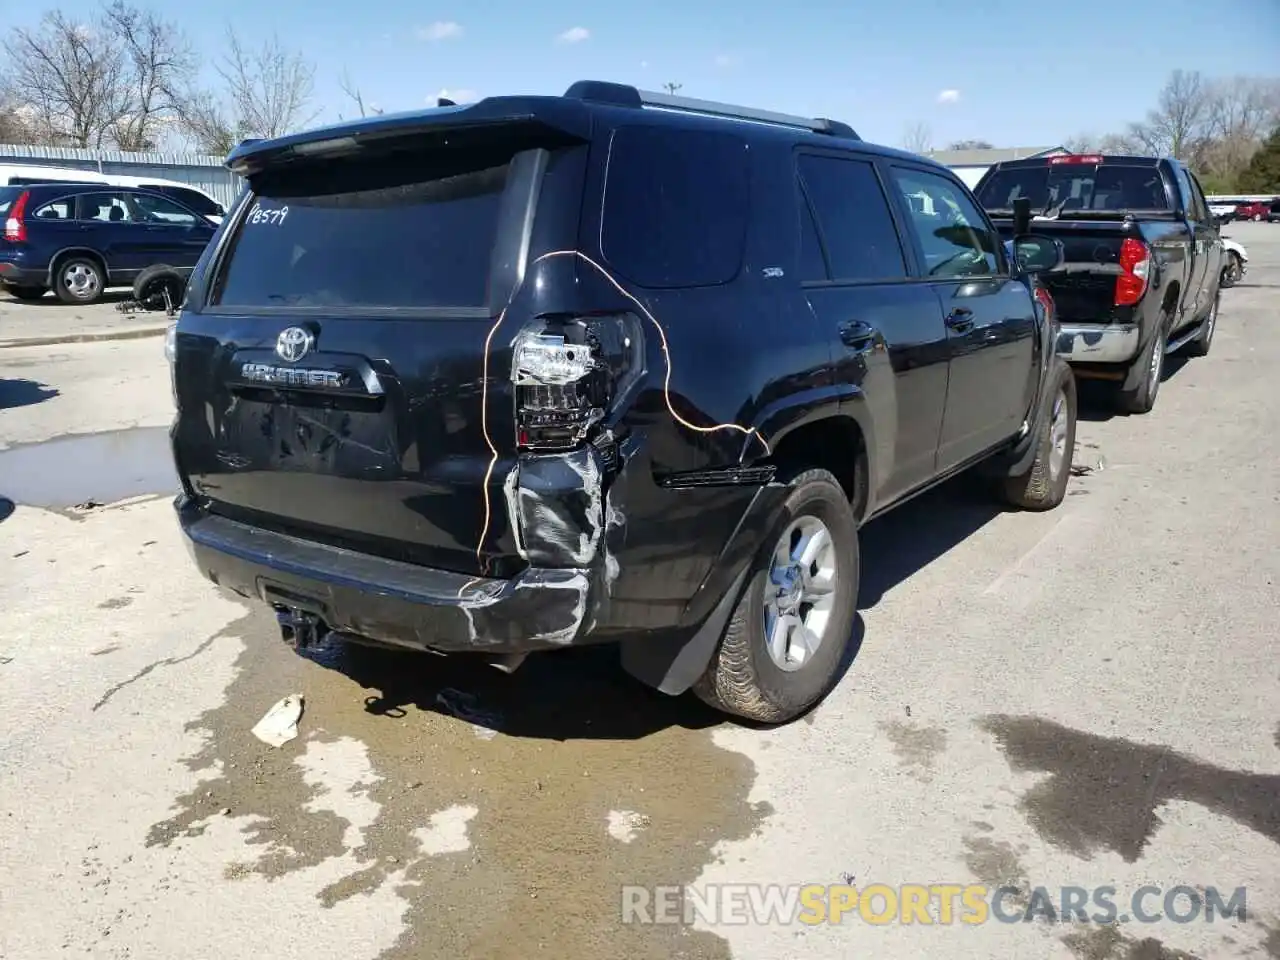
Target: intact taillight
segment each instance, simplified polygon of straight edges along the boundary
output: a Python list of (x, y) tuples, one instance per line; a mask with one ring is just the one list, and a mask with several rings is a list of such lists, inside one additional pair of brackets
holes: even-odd
[(513, 345), (512, 380), (515, 389), (516, 439), (520, 449), (550, 451), (570, 450), (591, 439), (595, 431), (639, 380), (644, 368), (643, 334), (637, 320), (629, 315), (546, 320), (521, 332)]
[(11, 205), (8, 217), (5, 222), (4, 236), (7, 241), (14, 242), (27, 242), (27, 232), (24, 220), (25, 209), (29, 196), (29, 192), (24, 190)]
[(1146, 291), (1149, 282), (1151, 263), (1150, 251), (1147, 245), (1141, 241), (1131, 237), (1125, 239), (1122, 243), (1118, 262), (1122, 272), (1116, 279), (1114, 298), (1114, 306), (1131, 306), (1139, 302)]

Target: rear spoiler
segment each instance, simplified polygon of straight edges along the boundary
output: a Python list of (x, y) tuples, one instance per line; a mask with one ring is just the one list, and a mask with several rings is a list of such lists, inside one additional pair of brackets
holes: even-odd
[(418, 111), (376, 115), (330, 126), (269, 139), (242, 141), (226, 159), (226, 166), (243, 178), (280, 163), (351, 156), (376, 145), (385, 145), (387, 141), (418, 135), (504, 126), (542, 127), (585, 142), (591, 136), (591, 116), (584, 102), (557, 97), (515, 96), (486, 98), (474, 104), (445, 106)]

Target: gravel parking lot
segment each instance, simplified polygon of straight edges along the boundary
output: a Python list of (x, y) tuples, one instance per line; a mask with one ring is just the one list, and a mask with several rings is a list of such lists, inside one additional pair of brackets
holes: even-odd
[[(74, 953), (103, 958), (530, 958), (1042, 957), (1087, 959), (1280, 957), (1280, 433), (1280, 224), (1232, 224), (1224, 230), (1252, 255), (1244, 284), (1226, 292), (1211, 356), (1171, 363), (1153, 414), (1114, 418), (1101, 403), (1085, 407), (1069, 499), (1050, 514), (1003, 513), (956, 481), (865, 529), (859, 654), (839, 689), (806, 721), (768, 732), (727, 723), (689, 698), (670, 700), (630, 682), (600, 648), (532, 658), (512, 677), (462, 661), (326, 649), (304, 658), (284, 647), (270, 615), (225, 596), (193, 572), (171, 516), (170, 392), (160, 339), (0, 348), (0, 496), (0, 670), (0, 864), (0, 957), (24, 960)], [(622, 923), (622, 885), (839, 884), (1016, 886), (1013, 905), (1033, 903), (1035, 889), (1111, 887), (1125, 923), (1000, 922), (874, 922), (854, 908), (838, 923)], [(1149, 884), (1148, 911), (1162, 913), (1166, 892), (1185, 885), (1182, 910), (1206, 889), (1247, 891), (1246, 918), (1129, 917), (1132, 895)], [(306, 701), (296, 738), (275, 750), (249, 732), (273, 703), (293, 693)], [(15, 322), (57, 324), (59, 306), (0, 303), (0, 340)]]

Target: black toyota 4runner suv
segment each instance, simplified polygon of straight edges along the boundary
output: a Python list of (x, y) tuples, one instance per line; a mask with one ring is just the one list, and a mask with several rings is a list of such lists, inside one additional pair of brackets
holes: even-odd
[(982, 463), (1002, 497), (1027, 509), (1049, 509), (1063, 500), (1074, 442), (1076, 390), (1069, 369), (1055, 354), (1053, 302), (1033, 276), (1062, 262), (1060, 243), (1022, 234), (1006, 246), (962, 182), (939, 164), (862, 141), (849, 126), (653, 95), (607, 82), (578, 82), (561, 97), (512, 96), (358, 121), (240, 146), (227, 161), (249, 184), (195, 270), (169, 346), (177, 411), (171, 442), (183, 488), (175, 508), (198, 567), (214, 582), (275, 607), (286, 639), (301, 645), (332, 632), (357, 642), (482, 655), (509, 672), (530, 651), (615, 641), (627, 671), (670, 695), (691, 689), (726, 712), (766, 722), (787, 722), (818, 702), (838, 679), (851, 641), (859, 587), (858, 525), (959, 471)]

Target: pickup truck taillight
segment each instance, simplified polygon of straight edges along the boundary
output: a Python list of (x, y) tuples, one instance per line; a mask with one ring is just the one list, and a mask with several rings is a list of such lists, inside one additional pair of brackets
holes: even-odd
[(1114, 298), (1114, 306), (1131, 306), (1139, 302), (1146, 291), (1149, 281), (1151, 263), (1150, 248), (1140, 240), (1130, 237), (1122, 242), (1118, 263), (1123, 273), (1116, 279)]
[(29, 195), (29, 191), (24, 191), (19, 195), (10, 208), (9, 215), (5, 222), (4, 231), (4, 238), (11, 242), (27, 242), (27, 232), (24, 220), (25, 209)]
[(570, 450), (591, 439), (596, 426), (625, 398), (644, 371), (644, 339), (637, 320), (629, 315), (542, 321), (537, 327), (522, 331), (513, 345), (511, 378), (515, 388), (516, 440), (520, 449), (547, 452)]

